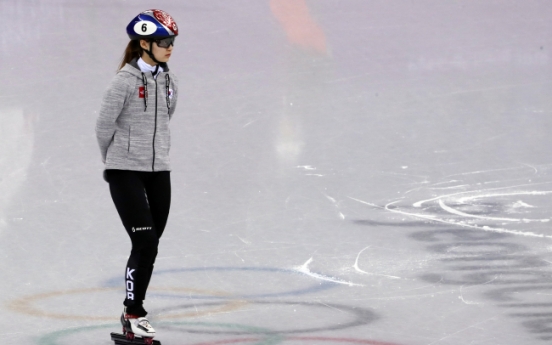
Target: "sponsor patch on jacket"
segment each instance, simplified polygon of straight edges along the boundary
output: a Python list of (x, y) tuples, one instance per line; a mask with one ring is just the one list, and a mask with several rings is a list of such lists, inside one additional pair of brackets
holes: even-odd
[(146, 94), (145, 88), (144, 86), (140, 86), (139, 89), (139, 98), (145, 98)]
[(173, 97), (173, 92), (174, 94), (173, 89), (169, 89), (168, 92), (168, 96), (171, 100)]

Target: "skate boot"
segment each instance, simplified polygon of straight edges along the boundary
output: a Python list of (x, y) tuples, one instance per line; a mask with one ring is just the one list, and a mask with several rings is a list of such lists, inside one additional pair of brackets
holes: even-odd
[(145, 345), (149, 345), (153, 344), (153, 337), (155, 336), (155, 332), (154, 328), (150, 324), (146, 317), (130, 314), (127, 313), (127, 307), (125, 307), (120, 319), (123, 327), (123, 333), (127, 340), (133, 341), (136, 335), (137, 336), (141, 337)]

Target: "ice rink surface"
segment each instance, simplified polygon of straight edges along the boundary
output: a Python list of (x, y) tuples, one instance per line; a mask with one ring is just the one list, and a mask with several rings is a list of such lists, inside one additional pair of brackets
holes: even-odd
[(456, 345), (538, 345), (552, 342), (552, 3), (547, 0), (416, 0), (184, 0), (80, 0), (0, 0), (3, 32), (0, 39), (0, 313), (2, 343), (18, 345), (111, 344), (109, 333), (117, 330), (124, 294), (123, 272), (131, 246), (101, 176), (103, 168), (94, 130), (102, 94), (113, 77), (128, 39), (124, 28), (136, 14), (150, 8), (162, 8), (173, 16), (181, 28), (169, 66), (180, 79), (179, 104), (171, 124), (173, 203), (145, 306), (163, 345), (283, 344)]

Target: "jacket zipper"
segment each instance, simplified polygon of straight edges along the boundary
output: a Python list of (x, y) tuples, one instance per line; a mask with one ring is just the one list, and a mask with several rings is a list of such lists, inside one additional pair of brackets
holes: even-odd
[(152, 171), (156, 171), (154, 170), (155, 160), (155, 142), (157, 126), (157, 84), (157, 80), (158, 79), (154, 78), (155, 82), (155, 121), (154, 125), (153, 144), (152, 142), (153, 150), (153, 154)]

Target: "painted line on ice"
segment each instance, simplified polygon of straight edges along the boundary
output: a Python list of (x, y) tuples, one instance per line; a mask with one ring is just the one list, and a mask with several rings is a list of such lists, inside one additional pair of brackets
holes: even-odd
[[(311, 343), (316, 342), (348, 343), (351, 344), (378, 345), (398, 345), (400, 344), (382, 341), (354, 338), (325, 337), (317, 336), (295, 336), (291, 337), (286, 337), (276, 342), (273, 341), (269, 343), (268, 341), (264, 340), (263, 341), (254, 345), (268, 344), (272, 344), (283, 343), (287, 341), (298, 341)], [(246, 343), (258, 341), (262, 340), (258, 338), (239, 338), (237, 339), (218, 340), (207, 342), (195, 343), (192, 345), (223, 345), (241, 343)]]
[[(332, 318), (317, 318), (317, 320), (326, 323), (325, 325), (315, 325), (311, 322), (303, 323), (304, 317), (300, 316), (298, 318), (292, 317), (297, 322), (286, 322), (285, 324), (277, 325), (278, 329), (265, 331), (256, 333), (267, 335), (287, 335), (307, 333), (326, 332), (348, 329), (365, 326), (375, 322), (380, 318), (375, 312), (370, 309), (353, 305), (348, 305), (332, 303), (323, 303), (319, 301), (308, 302), (293, 300), (275, 300), (271, 301), (251, 300), (247, 302), (253, 305), (267, 306), (260, 309), (253, 307), (247, 312), (257, 311), (262, 315), (266, 315), (266, 308), (273, 308), (274, 306), (283, 307), (292, 315), (298, 315), (296, 312), (298, 308), (316, 308), (322, 312), (327, 311)], [(187, 333), (218, 335), (251, 335), (251, 331), (215, 329), (203, 329), (196, 327), (189, 327), (190, 323), (170, 322), (172, 323), (164, 323), (163, 329), (166, 330)], [(194, 303), (196, 302), (182, 305), (177, 305), (159, 310), (156, 313), (162, 313), (167, 311), (218, 306), (223, 302), (208, 302)], [(319, 315), (319, 311), (313, 311), (306, 315)], [(261, 323), (263, 319), (255, 318), (256, 323)], [(287, 328), (290, 326), (296, 326), (300, 328)], [(184, 326), (185, 327), (178, 327), (178, 323)], [(335, 319), (337, 315), (341, 319)], [(284, 319), (289, 321), (289, 318)]]
[[(256, 345), (271, 345), (281, 343), (285, 337), (278, 334), (264, 334), (271, 331), (271, 330), (264, 328), (235, 324), (216, 323), (196, 322), (180, 322), (176, 324), (182, 324), (196, 326), (201, 326), (217, 328), (225, 328), (241, 330), (245, 331), (251, 334), (260, 334), (262, 337), (257, 336), (256, 338), (245, 338), (240, 341), (236, 340), (196, 343), (196, 345), (203, 344), (205, 345), (210, 344), (214, 345), (219, 344), (230, 344), (234, 343), (256, 341)], [(66, 340), (62, 343), (66, 343), (68, 337), (81, 333), (88, 332), (94, 332), (106, 328), (110, 328), (114, 330), (120, 329), (120, 324), (112, 324), (106, 324), (94, 326), (86, 326), (60, 330), (45, 335), (38, 339), (38, 345), (59, 345), (61, 340)], [(156, 324), (159, 329), (166, 329), (168, 325), (174, 325), (175, 323), (170, 323), (162, 322)]]
[[(116, 288), (105, 287), (103, 288), (87, 288), (68, 290), (55, 291), (36, 294), (13, 300), (8, 303), (8, 308), (14, 311), (24, 314), (40, 317), (45, 317), (54, 319), (71, 320), (106, 321), (113, 320), (113, 316), (101, 316), (91, 315), (84, 313), (67, 313), (50, 310), (46, 311), (40, 308), (39, 302), (59, 297), (66, 299), (70, 296), (91, 295), (104, 292), (119, 292), (124, 290)], [(194, 289), (177, 287), (171, 288), (152, 288), (148, 289), (152, 291), (162, 291), (177, 292), (190, 294), (217, 295), (226, 298), (227, 302), (216, 308), (206, 310), (190, 312), (186, 314), (175, 314), (165, 315), (157, 318), (165, 319), (163, 318), (171, 319), (185, 317), (196, 317), (230, 312), (239, 309), (248, 303), (246, 301), (237, 299), (229, 299), (232, 295), (228, 292), (200, 289)]]
[(346, 338), (324, 337), (307, 337), (301, 336), (303, 337), (289, 337), (293, 340), (312, 341), (325, 341), (334, 342), (351, 343), (356, 344), (377, 345), (399, 345), (395, 343), (363, 339)]
[[(235, 272), (256, 273), (262, 273), (273, 274), (275, 273), (301, 276), (305, 276), (305, 274), (296, 270), (271, 267), (196, 267), (194, 268), (182, 268), (162, 270), (157, 270), (153, 272), (154, 276), (169, 274), (173, 275), (181, 273), (186, 274), (190, 274), (204, 272), (231, 273)], [(206, 294), (193, 296), (193, 299), (225, 299), (232, 298), (248, 299), (291, 296), (296, 296), (313, 293), (337, 287), (337, 284), (325, 280), (322, 284), (316, 283), (306, 287), (278, 292), (242, 293), (236, 292), (230, 297), (225, 297)], [(106, 281), (103, 285), (107, 287), (119, 286), (121, 283), (121, 277), (117, 276)], [(190, 299), (189, 293), (179, 296), (172, 294), (166, 294), (154, 293), (155, 297), (179, 298), (186, 299)], [(150, 297), (154, 294), (148, 294)]]
[[(253, 326), (249, 326), (236, 324), (197, 322), (189, 322), (185, 323), (178, 323), (184, 325), (190, 325), (217, 328), (226, 328), (247, 331), (251, 336), (239, 338), (207, 341), (195, 343), (192, 345), (220, 345), (246, 343), (254, 343), (254, 345), (271, 345), (283, 343), (287, 341), (314, 341), (357, 344), (374, 345), (400, 345), (398, 344), (385, 341), (355, 338), (349, 338), (317, 336), (289, 336), (277, 334), (263, 334), (270, 332), (270, 330)], [(79, 327), (60, 330), (45, 335), (38, 339), (38, 345), (56, 345), (60, 344), (60, 340), (67, 340), (68, 337), (87, 332), (95, 332), (105, 329), (118, 329), (121, 325), (115, 323), (111, 324), (104, 324), (100, 325)], [(174, 323), (159, 323), (160, 329), (164, 329), (166, 325), (171, 325)]]

